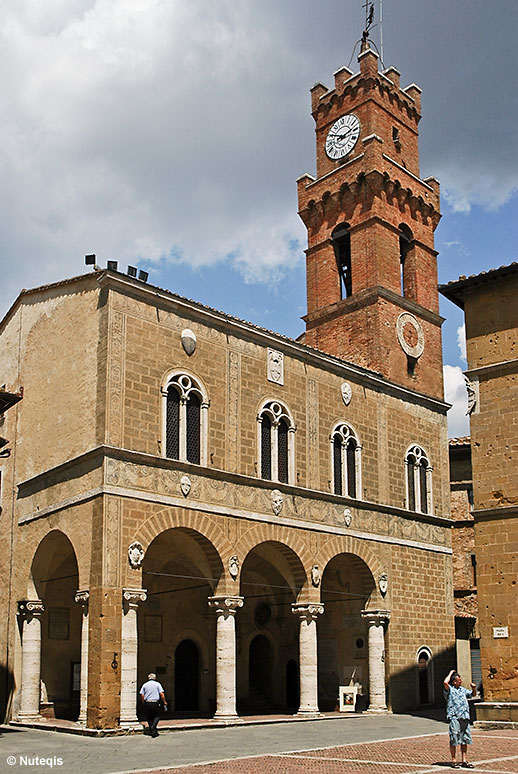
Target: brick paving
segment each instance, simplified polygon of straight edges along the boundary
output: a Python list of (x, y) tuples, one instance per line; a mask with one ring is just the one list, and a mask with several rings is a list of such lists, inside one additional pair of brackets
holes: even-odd
[[(422, 736), (359, 744), (348, 744), (344, 746), (235, 759), (155, 770), (152, 774), (426, 774), (450, 769), (447, 733)], [(473, 743), (467, 755), (478, 771), (490, 774), (518, 774), (518, 731), (473, 731)]]

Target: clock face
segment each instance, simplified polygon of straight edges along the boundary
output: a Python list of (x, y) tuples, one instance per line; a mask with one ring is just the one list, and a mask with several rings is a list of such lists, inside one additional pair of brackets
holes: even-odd
[(349, 114), (339, 118), (331, 127), (326, 137), (325, 148), (327, 155), (334, 160), (342, 158), (349, 154), (354, 147), (358, 139), (360, 132), (360, 123), (358, 118), (353, 114)]

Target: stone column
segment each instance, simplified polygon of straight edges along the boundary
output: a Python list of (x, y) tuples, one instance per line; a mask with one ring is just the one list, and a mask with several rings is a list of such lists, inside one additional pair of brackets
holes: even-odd
[(294, 603), (292, 607), (292, 613), (300, 617), (299, 644), (300, 703), (298, 715), (319, 715), (318, 698), (318, 664), (317, 615), (324, 613), (324, 605), (319, 603)]
[(237, 719), (236, 704), (236, 649), (235, 616), (236, 610), (244, 605), (244, 598), (237, 596), (216, 596), (209, 597), (208, 604), (216, 613), (216, 711), (214, 717), (233, 720)]
[(17, 720), (24, 721), (40, 719), (41, 667), (41, 616), (45, 609), (42, 600), (20, 600), (18, 604), (18, 614), (22, 619), (23, 623), (22, 630), (22, 657), (21, 680), (21, 695), (20, 708)]
[(368, 633), (369, 690), (369, 705), (368, 712), (378, 713), (387, 711), (386, 701), (385, 656), (384, 625), (390, 618), (390, 612), (386, 610), (363, 610), (361, 614), (363, 618), (367, 620), (369, 628)]
[(138, 603), (146, 600), (147, 595), (146, 590), (125, 588), (122, 594), (123, 611), (121, 641), (121, 684), (120, 707), (120, 725), (124, 727), (130, 727), (138, 724), (136, 711), (137, 699), (137, 667), (138, 645), (137, 614)]
[(75, 601), (81, 604), (82, 608), (81, 647), (80, 684), (80, 710), (77, 722), (86, 726), (87, 716), (88, 690), (88, 643), (89, 631), (88, 627), (89, 621), (89, 607), (88, 603), (89, 597), (89, 590), (81, 590), (76, 592)]

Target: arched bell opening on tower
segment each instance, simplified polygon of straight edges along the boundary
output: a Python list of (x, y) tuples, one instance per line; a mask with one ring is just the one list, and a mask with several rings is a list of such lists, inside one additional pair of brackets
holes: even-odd
[[(400, 290), (403, 297), (412, 298), (412, 285), (411, 280), (413, 249), (414, 249), (413, 240), (413, 234), (409, 227), (402, 223), (399, 227), (399, 248), (400, 270)], [(410, 372), (410, 363), (409, 365), (409, 374)]]
[(336, 258), (340, 283), (340, 298), (343, 299), (350, 297), (352, 293), (351, 258), (351, 249), (350, 226), (346, 222), (336, 227), (333, 231), (331, 237)]

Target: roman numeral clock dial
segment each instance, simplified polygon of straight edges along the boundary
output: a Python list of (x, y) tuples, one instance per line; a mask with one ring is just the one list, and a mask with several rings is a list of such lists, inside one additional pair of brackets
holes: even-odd
[(339, 118), (331, 127), (327, 135), (325, 143), (325, 148), (327, 156), (334, 160), (342, 158), (348, 155), (352, 150), (356, 144), (360, 133), (360, 123), (358, 118), (353, 114), (349, 114)]

